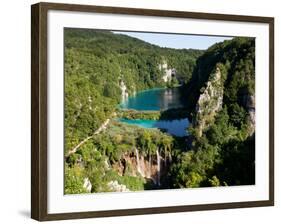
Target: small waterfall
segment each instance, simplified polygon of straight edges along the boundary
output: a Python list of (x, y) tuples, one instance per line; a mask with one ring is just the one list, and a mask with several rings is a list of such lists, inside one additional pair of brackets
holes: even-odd
[(157, 158), (157, 179), (158, 177), (157, 182), (159, 187), (161, 185), (160, 181), (161, 167), (160, 160), (160, 156), (157, 148), (156, 152)]
[(144, 156), (140, 155), (140, 168), (142, 177), (147, 177), (146, 172), (145, 161)]
[(140, 162), (139, 157), (139, 153), (137, 148), (135, 148), (136, 157), (137, 161), (137, 171), (142, 175), (143, 175), (141, 171)]
[(123, 83), (123, 79), (120, 83), (121, 95), (121, 97), (122, 101), (120, 102), (124, 103), (126, 103), (124, 102), (128, 99), (128, 95), (127, 88), (124, 82)]
[(169, 153), (169, 163), (173, 162), (172, 161), (172, 157), (170, 151)]

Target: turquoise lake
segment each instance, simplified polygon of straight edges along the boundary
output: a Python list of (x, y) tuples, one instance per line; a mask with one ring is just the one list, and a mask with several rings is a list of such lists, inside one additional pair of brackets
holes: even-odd
[(148, 110), (165, 110), (173, 108), (177, 108), (184, 107), (184, 104), (181, 99), (180, 89), (178, 88), (166, 89), (168, 88), (154, 88), (156, 89), (152, 89), (144, 91), (139, 92), (134, 96), (129, 97), (126, 101), (120, 104), (120, 108), (123, 109)]
[(187, 118), (186, 119), (170, 120), (172, 121), (164, 120), (146, 120), (140, 119), (132, 120), (124, 119), (120, 119), (118, 120), (127, 124), (134, 125), (141, 127), (148, 128), (157, 128), (163, 131), (175, 136), (182, 137), (186, 136), (187, 134), (186, 128), (189, 126), (189, 122)]
[[(121, 109), (126, 109), (143, 110), (141, 111), (150, 110), (156, 111), (184, 107), (184, 103), (182, 102), (179, 88), (166, 89), (164, 88), (158, 88), (139, 92), (134, 96), (130, 97), (124, 102), (119, 105)], [(150, 120), (138, 119), (132, 120), (120, 118), (119, 121), (127, 124), (134, 125), (145, 128), (157, 128), (172, 135), (180, 137), (187, 136), (187, 130), (186, 130), (189, 125), (189, 121), (187, 118), (183, 119), (167, 120)]]

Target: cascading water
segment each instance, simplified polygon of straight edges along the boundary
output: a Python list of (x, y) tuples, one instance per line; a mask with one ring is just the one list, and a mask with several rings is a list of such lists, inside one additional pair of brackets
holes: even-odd
[(172, 161), (172, 157), (170, 151), (169, 153), (169, 163), (173, 162)]
[(128, 98), (128, 95), (127, 88), (124, 82), (123, 83), (123, 79), (120, 84), (121, 93), (121, 97), (122, 101), (120, 102), (125, 103)]
[(158, 150), (157, 148), (156, 152), (157, 158), (157, 183), (159, 187), (161, 185), (160, 180), (160, 176), (161, 172), (160, 174), (161, 170), (160, 157)]
[(137, 148), (135, 148), (136, 157), (137, 163), (137, 171), (142, 175), (143, 175), (141, 170), (139, 157), (139, 153)]
[(157, 174), (154, 176), (152, 169), (152, 159), (151, 154), (148, 159), (148, 162), (145, 166), (145, 161), (143, 156), (139, 154), (139, 152), (137, 148), (135, 148), (135, 152), (137, 167), (137, 172), (143, 177), (150, 178), (153, 182), (159, 186), (161, 185), (160, 179), (161, 177), (161, 157), (158, 149), (156, 150), (157, 166), (156, 165)]

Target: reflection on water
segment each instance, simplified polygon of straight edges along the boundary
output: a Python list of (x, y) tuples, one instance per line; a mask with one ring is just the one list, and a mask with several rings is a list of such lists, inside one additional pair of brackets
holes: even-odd
[[(157, 89), (152, 89), (144, 91), (138, 93), (134, 96), (130, 97), (120, 104), (120, 108), (124, 109), (145, 110), (155, 110), (157, 111), (184, 107), (181, 97), (180, 87), (176, 88), (168, 89), (163, 88)], [(119, 121), (129, 124), (134, 125), (145, 128), (157, 128), (172, 135), (182, 137), (187, 135), (187, 127), (189, 126), (189, 122), (187, 118), (183, 119), (167, 120), (145, 120), (139, 119), (133, 120), (123, 119), (119, 119)]]
[(181, 100), (181, 97), (179, 88), (166, 89), (162, 88), (163, 89), (153, 89), (137, 93), (135, 96), (129, 97), (126, 101), (121, 104), (120, 103), (120, 108), (125, 109), (146, 110), (165, 110), (173, 108), (179, 108), (184, 106)]

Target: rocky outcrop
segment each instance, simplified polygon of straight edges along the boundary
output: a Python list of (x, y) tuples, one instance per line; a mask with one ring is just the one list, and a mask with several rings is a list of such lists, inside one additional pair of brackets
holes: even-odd
[(161, 177), (165, 175), (167, 173), (167, 169), (171, 161), (171, 157), (167, 156), (165, 162), (165, 157), (162, 156), (158, 151), (154, 154), (149, 156), (145, 156), (140, 153), (136, 148), (133, 153), (127, 153), (123, 155), (120, 161), (112, 165), (112, 168), (117, 171), (120, 176), (127, 175), (133, 176), (137, 176), (139, 175), (143, 177), (144, 178), (152, 180), (154, 184), (160, 186), (161, 184)]
[(89, 193), (90, 193), (92, 189), (92, 185), (89, 179), (90, 178), (84, 178), (83, 188)]
[(123, 103), (126, 99), (127, 99), (129, 95), (128, 92), (127, 87), (124, 82), (125, 81), (121, 80), (119, 85), (121, 90), (121, 98)]
[(172, 78), (176, 76), (176, 69), (174, 68), (168, 68), (168, 65), (166, 61), (162, 61), (164, 62), (161, 64), (159, 64), (159, 70), (163, 72), (163, 74), (164, 74), (162, 78), (164, 81), (165, 82), (169, 82), (173, 79)]
[(252, 136), (254, 134), (255, 130), (255, 96), (248, 93), (249, 94), (245, 94), (242, 98), (242, 103), (244, 107), (247, 111), (248, 112), (248, 116), (247, 118), (249, 126), (248, 131), (249, 136)]
[(206, 82), (206, 87), (201, 89), (201, 93), (197, 102), (196, 107), (196, 112), (195, 110), (196, 115), (193, 120), (193, 125), (198, 131), (197, 136), (201, 138), (203, 130), (209, 126), (214, 120), (216, 113), (220, 111), (222, 109), (223, 97), (223, 84), (221, 72), (218, 66), (216, 68), (215, 72), (211, 74), (209, 79), (207, 83)]
[(114, 180), (116, 181), (112, 181), (108, 182), (107, 187), (108, 185), (109, 190), (115, 192), (127, 192), (131, 191), (125, 186), (127, 185), (119, 184), (118, 181)]

